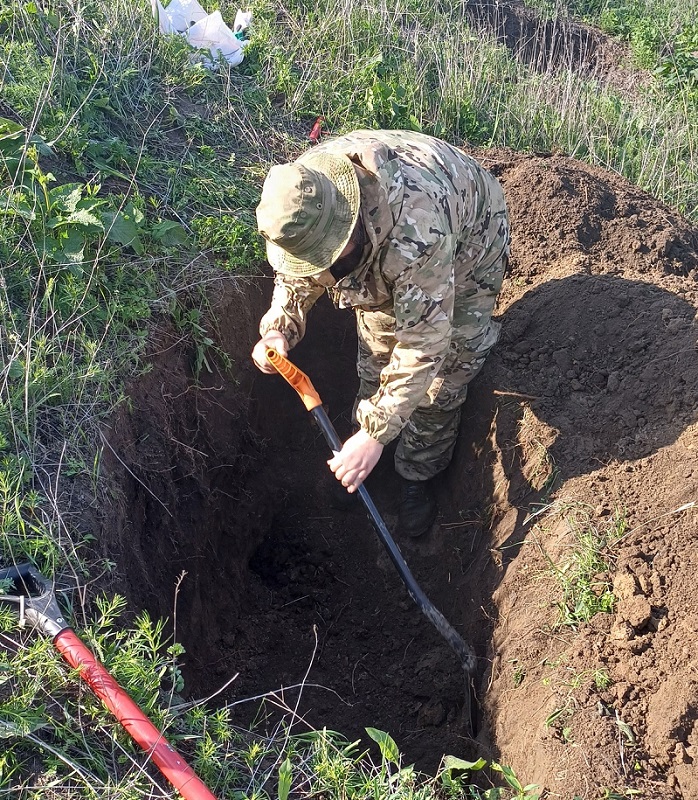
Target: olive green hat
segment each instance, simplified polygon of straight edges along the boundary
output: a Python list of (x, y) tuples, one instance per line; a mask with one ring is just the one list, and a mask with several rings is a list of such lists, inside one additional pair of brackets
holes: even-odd
[(352, 162), (345, 155), (311, 151), (290, 164), (272, 166), (263, 185), (261, 200), (256, 210), (259, 231), (266, 240), (267, 259), (277, 272), (302, 277), (313, 275), (329, 268), (337, 259), (347, 244), (359, 214), (360, 196), (358, 180)]

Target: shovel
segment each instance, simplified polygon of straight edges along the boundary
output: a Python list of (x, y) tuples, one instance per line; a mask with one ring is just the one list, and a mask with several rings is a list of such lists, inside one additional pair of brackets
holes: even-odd
[(50, 582), (29, 564), (23, 564), (0, 570), (0, 581), (11, 583), (8, 594), (0, 594), (0, 600), (17, 606), (20, 623), (29, 622), (42, 633), (52, 638), (53, 644), (70, 666), (80, 671), (80, 676), (117, 719), (131, 737), (149, 756), (161, 772), (186, 800), (217, 800), (211, 792), (106, 669), (94, 656), (68, 625), (62, 615), (52, 591)]
[[(405, 585), (410, 596), (427, 618), (435, 627), (456, 654), (465, 673), (466, 681), (464, 720), (470, 736), (475, 731), (475, 706), (472, 679), (477, 664), (473, 648), (464, 641), (443, 615), (431, 602), (416, 581), (363, 483), (358, 488), (357, 492), (365, 507), (379, 537)], [(290, 361), (270, 347), (266, 353), (267, 360), (277, 371), (297, 392), (306, 408), (313, 416), (333, 452), (337, 454), (342, 448), (342, 443), (328, 415), (322, 406), (322, 400), (308, 377)]]

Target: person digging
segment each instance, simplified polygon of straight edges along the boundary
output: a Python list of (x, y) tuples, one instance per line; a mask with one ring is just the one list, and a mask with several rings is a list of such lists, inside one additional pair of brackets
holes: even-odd
[(339, 308), (354, 308), (357, 321), (359, 390), (353, 413), (359, 428), (328, 463), (335, 477), (353, 494), (377, 464), (385, 445), (399, 437), (394, 467), (403, 480), (397, 532), (416, 538), (430, 530), (438, 511), (431, 480), (448, 466), (453, 453), (468, 385), (479, 372), (498, 337), (501, 325), (491, 318), (509, 257), (509, 222), (503, 191), (498, 181), (472, 157), (441, 140), (411, 131), (359, 131), (321, 143), (293, 162), (270, 168), (255, 215), (276, 277), (271, 305), (260, 321), (260, 337), (251, 354), (255, 365), (264, 373), (275, 372), (265, 356), (269, 347), (285, 356), (304, 336), (308, 311), (325, 290)]

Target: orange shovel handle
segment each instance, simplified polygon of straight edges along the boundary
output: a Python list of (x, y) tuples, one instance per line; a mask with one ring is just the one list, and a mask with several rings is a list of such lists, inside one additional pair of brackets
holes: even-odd
[(322, 405), (322, 400), (307, 375), (274, 349), (270, 348), (266, 352), (266, 357), (269, 362), (288, 383), (296, 390), (307, 410), (310, 411)]

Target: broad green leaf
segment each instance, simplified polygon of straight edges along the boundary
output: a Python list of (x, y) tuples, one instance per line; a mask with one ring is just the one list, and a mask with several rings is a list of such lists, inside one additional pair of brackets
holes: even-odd
[(114, 116), (119, 116), (117, 111), (111, 106), (110, 101), (108, 97), (101, 97), (99, 98), (95, 98), (90, 101), (91, 105), (105, 111)]
[(27, 132), (24, 126), (6, 118), (0, 116), (0, 166), (4, 167), (13, 179), (20, 173), (20, 167), (24, 165), (27, 145), (33, 145), (39, 154), (48, 155), (52, 152), (42, 137), (36, 134), (32, 135), (27, 143)]
[(16, 192), (10, 193), (0, 193), (0, 215), (15, 216), (19, 216), (29, 221), (36, 220), (35, 206), (29, 203), (25, 194)]
[(443, 760), (443, 771), (460, 770), (475, 771), (483, 769), (487, 763), (485, 759), (481, 758), (475, 761), (469, 761), (450, 755), (446, 755)]
[(512, 768), (492, 761), (491, 768), (495, 771), (500, 772), (504, 777), (506, 781), (511, 787), (520, 792), (523, 792), (523, 787)]
[(37, 239), (37, 248), (41, 251), (43, 255), (47, 257), (54, 262), (60, 262), (62, 259), (62, 245), (57, 239), (52, 236), (44, 235), (42, 239)]
[(74, 212), (82, 198), (83, 189), (83, 185), (74, 183), (60, 185), (54, 188), (49, 191), (49, 198), (50, 208), (68, 214)]
[(78, 230), (71, 230), (62, 242), (62, 251), (66, 263), (73, 264), (83, 262), (85, 241), (84, 237)]
[[(3, 155), (0, 150), (0, 167), (4, 168), (12, 181), (14, 181), (21, 170), (19, 169), (23, 162), (23, 158), (17, 156)], [(2, 146), (2, 142), (0, 139), (0, 147)]]
[(35, 134), (30, 137), (29, 144), (35, 146), (39, 155), (48, 156), (53, 155), (53, 150), (43, 138), (39, 134)]
[(172, 220), (163, 220), (152, 226), (152, 234), (154, 238), (162, 243), (166, 247), (174, 247), (182, 245), (186, 243), (188, 239), (187, 233), (181, 224)]
[(6, 118), (0, 117), (0, 153), (9, 156), (17, 156), (21, 154), (24, 148), (25, 140), (25, 130), (23, 126), (13, 121)]
[(292, 781), (292, 766), (289, 757), (279, 766), (278, 795), (278, 800), (287, 800), (290, 792)]
[(140, 226), (144, 220), (144, 215), (142, 211), (130, 202), (129, 202), (124, 209), (124, 213), (132, 219), (136, 225)]
[(86, 208), (79, 208), (71, 214), (65, 221), (68, 223), (94, 227), (100, 230), (105, 230), (102, 221), (94, 214)]
[(386, 732), (370, 727), (364, 728), (368, 734), (378, 745), (382, 755), (385, 760), (391, 763), (398, 764), (400, 756), (399, 750), (393, 738)]
[(0, 117), (0, 139), (8, 135), (13, 135), (21, 133), (25, 130), (24, 126), (14, 121), (4, 117)]
[(107, 238), (112, 241), (123, 246), (130, 246), (138, 255), (142, 255), (144, 251), (143, 243), (140, 241), (138, 228), (133, 220), (120, 211), (118, 212), (104, 212), (102, 216)]
[(8, 371), (8, 376), (11, 378), (19, 378), (25, 375), (25, 367), (23, 362), (19, 359), (15, 359), (10, 363)]

